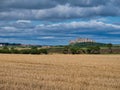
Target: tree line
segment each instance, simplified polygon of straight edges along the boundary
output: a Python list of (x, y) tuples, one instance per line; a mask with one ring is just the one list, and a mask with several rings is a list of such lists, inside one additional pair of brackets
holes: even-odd
[[(100, 46), (89, 46), (85, 48), (84, 49), (79, 47), (80, 46), (65, 46), (63, 52), (65, 54), (101, 54), (101, 50)], [(108, 50), (109, 55), (110, 54), (113, 53), (112, 50), (112, 44), (107, 44)]]
[(0, 49), (0, 53), (11, 54), (48, 54), (47, 50), (45, 49), (39, 49), (36, 47), (32, 47), (29, 49), (23, 49), (19, 50), (13, 47), (10, 48), (6, 46), (4, 46), (4, 47)]
[[(71, 54), (101, 54), (101, 47), (99, 46), (90, 46), (83, 48), (82, 48), (78, 46), (71, 46), (67, 45), (69, 46), (62, 46), (62, 48), (57, 49), (59, 48), (51, 48), (53, 47), (49, 48), (43, 48), (45, 49), (41, 48), (35, 47), (34, 46), (27, 49), (27, 48), (22, 49), (18, 48), (5, 46), (1, 48), (0, 49), (0, 53), (11, 54), (43, 54), (56, 53)], [(109, 44), (107, 45), (108, 49), (108, 53), (113, 53), (112, 48), (112, 44)]]
[(65, 47), (63, 53), (66, 54), (100, 54), (100, 47), (96, 46), (92, 47), (89, 47), (85, 49), (82, 49), (78, 47)]

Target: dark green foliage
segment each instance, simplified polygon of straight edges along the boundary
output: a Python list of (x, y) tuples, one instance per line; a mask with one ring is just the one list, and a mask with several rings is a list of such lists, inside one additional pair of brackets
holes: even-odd
[(112, 46), (113, 46), (110, 42), (108, 45), (107, 43), (108, 50), (109, 48), (109, 53), (112, 53)]
[(30, 50), (30, 54), (40, 54), (41, 52), (36, 48), (38, 47), (32, 47)]
[(10, 51), (8, 47), (4, 46), (1, 50), (0, 48), (0, 53), (10, 53)]
[(47, 49), (41, 49), (38, 51), (42, 54), (48, 54), (48, 53)]
[(65, 46), (63, 52), (63, 54), (69, 54), (70, 53), (70, 49), (69, 46)]
[(120, 47), (119, 45), (115, 45), (117, 46), (110, 44), (112, 43), (108, 44), (97, 43), (93, 43), (87, 42), (89, 43), (78, 43), (66, 46), (51, 46), (44, 48), (46, 47), (32, 46), (24, 46), (24, 48), (22, 47), (12, 46), (8, 46), (0, 47), (0, 53), (3, 53), (8, 54), (6, 53), (10, 54), (8, 53), (15, 54), (46, 54), (50, 53), (53, 54), (51, 53), (66, 54), (101, 54), (99, 53), (104, 54), (116, 54), (120, 53)]
[(100, 47), (98, 46), (91, 46), (93, 47), (88, 47), (87, 49), (87, 53), (90, 54), (100, 54)]
[(25, 49), (23, 50), (19, 50), (20, 54), (31, 54), (31, 50), (29, 49)]
[(80, 48), (81, 47), (73, 46), (65, 46), (63, 52), (65, 54), (84, 54), (85, 52), (86, 51)]
[(94, 46), (105, 47), (108, 45), (106, 44), (93, 42), (87, 42), (83, 43), (76, 43), (69, 46), (82, 48), (90, 47)]
[(107, 47), (111, 48), (113, 46), (110, 42), (108, 45), (107, 43)]
[(87, 52), (85, 50), (78, 47), (71, 47), (70, 52), (71, 50), (71, 54), (85, 54)]
[(63, 54), (64, 50), (64, 47), (58, 47), (54, 46), (56, 47), (51, 47), (47, 48), (48, 53), (53, 54), (54, 53)]
[(73, 47), (70, 49), (72, 54), (81, 54), (79, 52), (79, 48), (77, 47)]
[(42, 49), (32, 48), (31, 49), (27, 49), (21, 50), (21, 54), (48, 54), (47, 50), (46, 49)]
[(19, 54), (20, 53), (19, 50), (18, 50), (13, 47), (11, 47), (10, 52), (10, 53), (15, 54)]
[(12, 53), (10, 54), (48, 54), (47, 49), (38, 49), (37, 47), (33, 47), (30, 49), (26, 49), (18, 50), (13, 47), (10, 48), (6, 47), (2, 47), (4, 48), (0, 49), (0, 53), (4, 53), (8, 54)]
[(83, 49), (79, 49), (78, 52), (80, 54), (85, 54), (87, 52)]

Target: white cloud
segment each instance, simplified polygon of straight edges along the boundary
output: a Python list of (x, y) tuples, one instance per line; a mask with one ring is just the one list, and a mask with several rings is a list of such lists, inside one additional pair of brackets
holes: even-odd
[(43, 30), (56, 30), (54, 29), (59, 30), (61, 29), (62, 30), (69, 30), (73, 29), (71, 30), (78, 29), (84, 29), (82, 28), (86, 29), (90, 29), (97, 30), (95, 29), (102, 30), (106, 30), (104, 29), (108, 30), (115, 29), (120, 29), (120, 25), (111, 24), (102, 22), (100, 21), (92, 20), (90, 21), (81, 21), (77, 22), (75, 21), (71, 22), (67, 23), (69, 22), (65, 23), (61, 23), (53, 24), (45, 25), (41, 24), (36, 26), (37, 29), (41, 30), (45, 29)]
[(16, 23), (31, 23), (31, 21), (29, 20), (17, 20)]
[(15, 32), (16, 30), (16, 28), (11, 26), (4, 26), (6, 27), (1, 27), (1, 31), (2, 30), (5, 32)]
[(52, 39), (56, 37), (51, 36), (46, 36), (44, 37), (39, 37), (42, 39)]

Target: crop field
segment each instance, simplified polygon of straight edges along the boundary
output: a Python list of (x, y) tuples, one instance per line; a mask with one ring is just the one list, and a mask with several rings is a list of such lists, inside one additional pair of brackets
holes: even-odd
[(0, 54), (0, 90), (120, 90), (120, 55), (59, 55), (56, 54), (52, 55), (24, 55), (4, 54)]

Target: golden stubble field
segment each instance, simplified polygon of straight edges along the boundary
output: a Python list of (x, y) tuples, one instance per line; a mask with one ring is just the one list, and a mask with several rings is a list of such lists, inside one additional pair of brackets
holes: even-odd
[(0, 90), (120, 90), (120, 55), (10, 55), (0, 54)]

